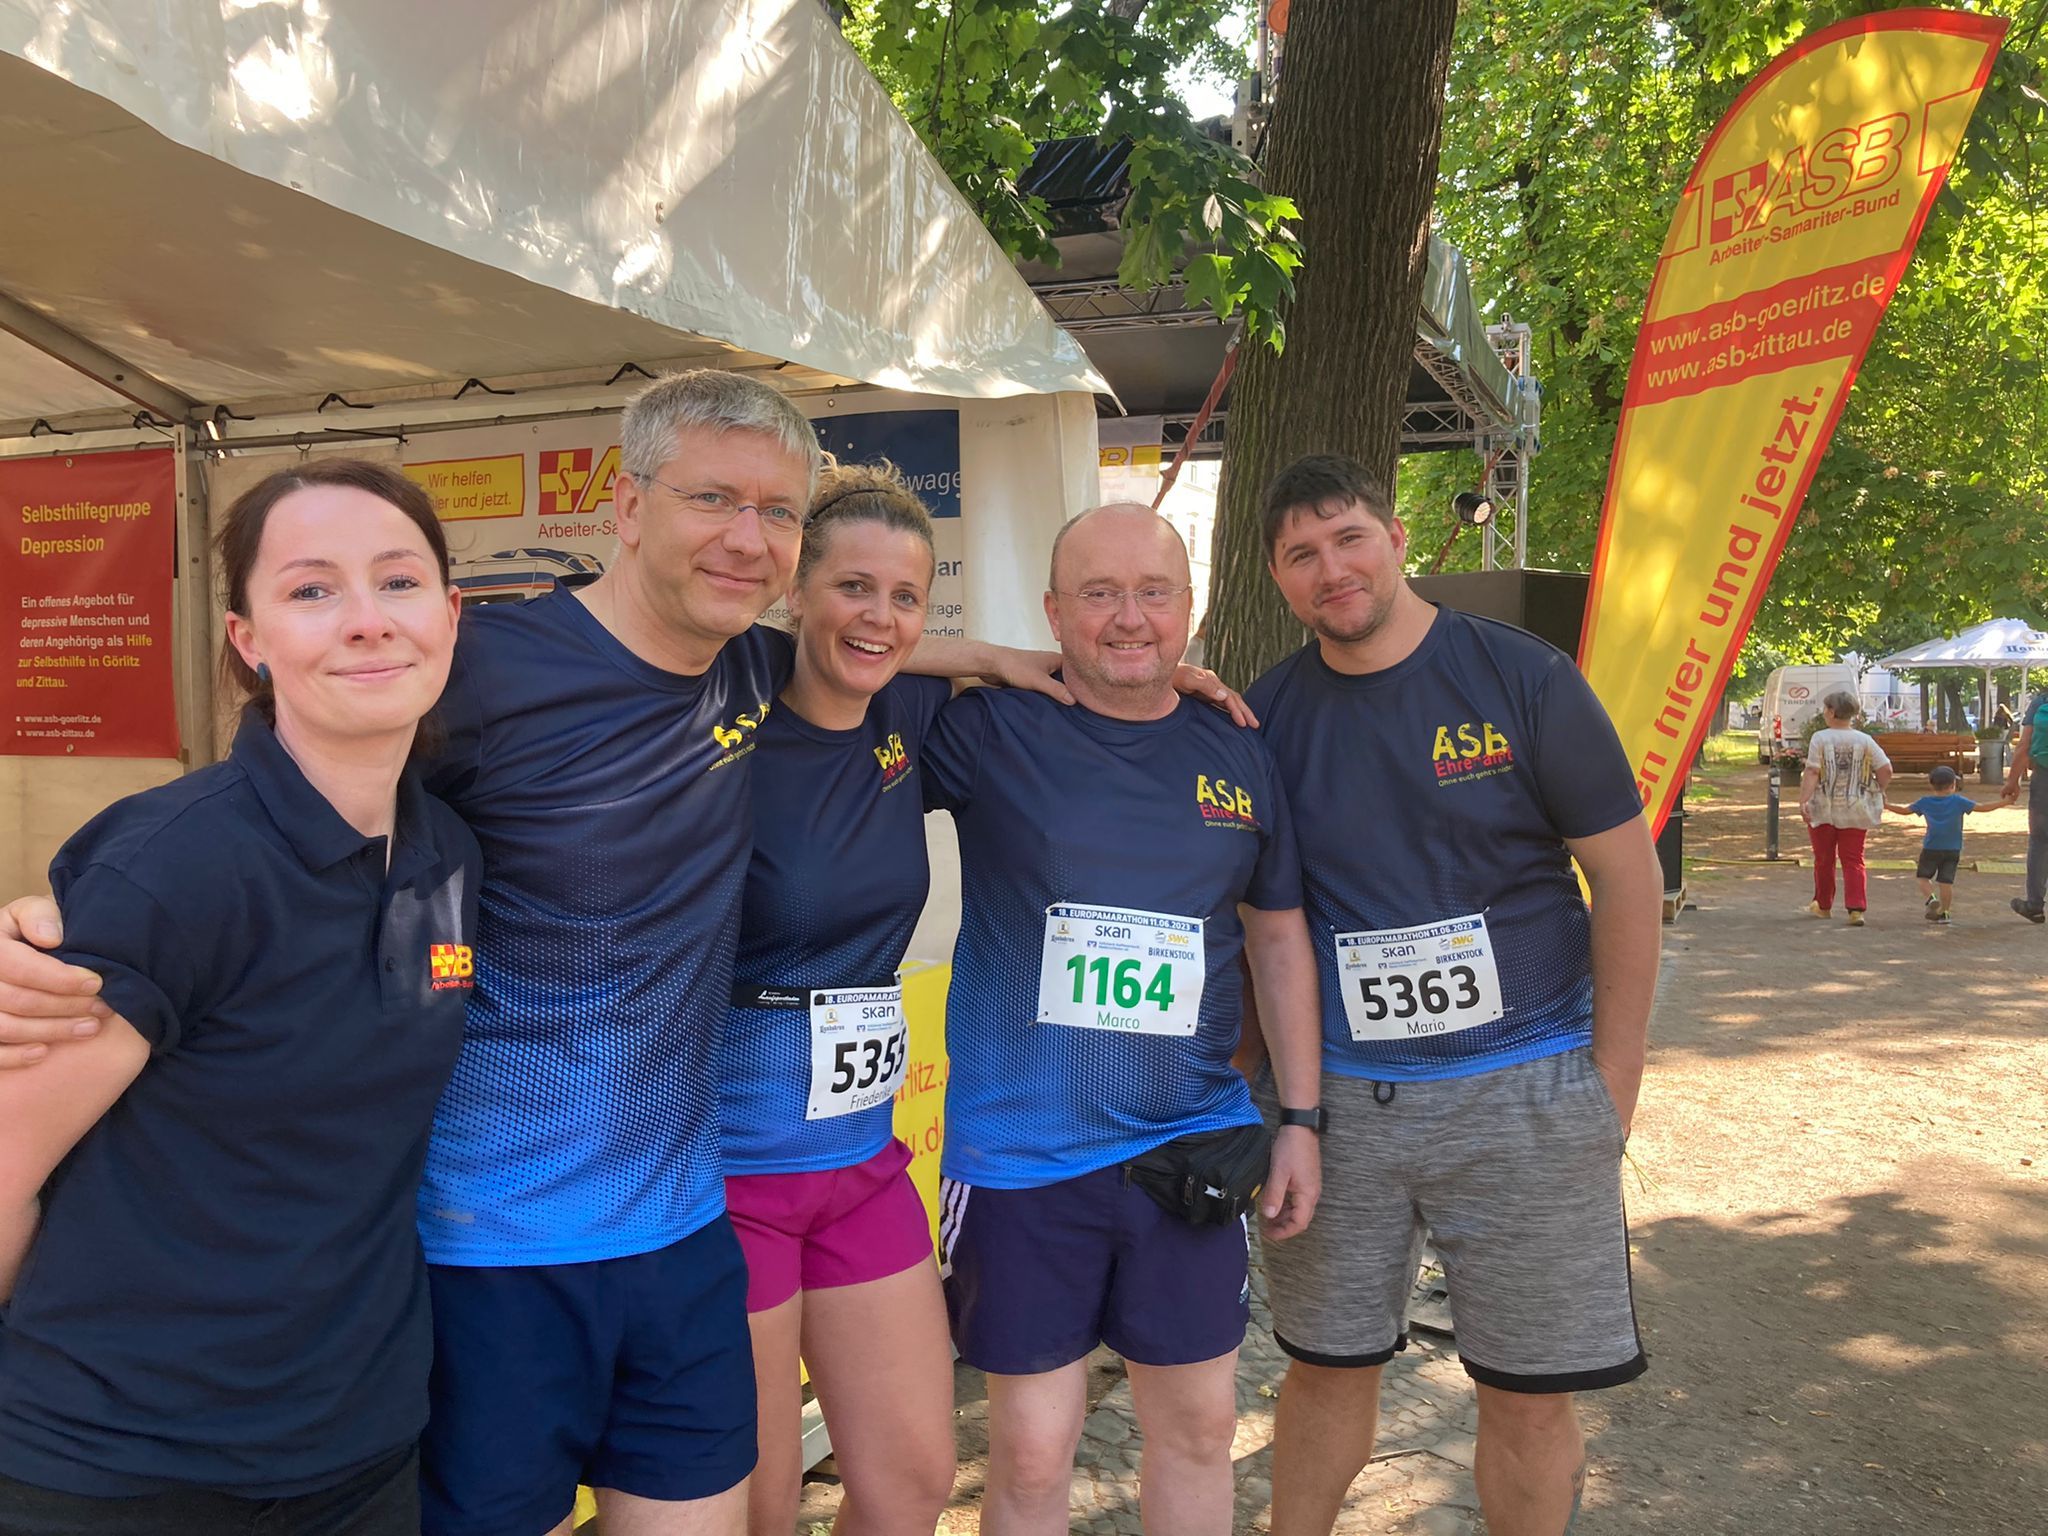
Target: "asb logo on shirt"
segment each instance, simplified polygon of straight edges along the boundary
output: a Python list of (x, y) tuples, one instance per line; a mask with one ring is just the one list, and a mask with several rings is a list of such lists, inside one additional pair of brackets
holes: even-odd
[(436, 943), (429, 945), (430, 978), (432, 990), (469, 989), (473, 987), (474, 964), (472, 948), (468, 945)]
[(891, 731), (885, 744), (872, 748), (880, 766), (882, 780), (881, 789), (885, 793), (908, 777), (912, 764), (900, 734)]
[(1246, 789), (1223, 778), (1197, 775), (1194, 798), (1205, 826), (1257, 831), (1260, 825), (1255, 815), (1252, 797)]
[(1455, 722), (1436, 727), (1432, 752), (1433, 772), (1441, 788), (1453, 783), (1472, 782), (1513, 770), (1515, 760), (1513, 750), (1507, 738), (1491, 721)]
[(772, 701), (763, 700), (752, 712), (742, 712), (735, 715), (731, 724), (719, 723), (713, 725), (711, 732), (715, 745), (721, 750), (721, 756), (710, 765), (712, 769), (725, 765), (752, 750), (754, 744), (750, 736), (768, 716)]

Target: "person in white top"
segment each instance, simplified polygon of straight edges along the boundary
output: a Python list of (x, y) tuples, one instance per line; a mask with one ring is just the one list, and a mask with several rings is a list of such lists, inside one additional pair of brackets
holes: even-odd
[(1831, 914), (1835, 893), (1835, 864), (1838, 856), (1842, 867), (1844, 900), (1850, 926), (1863, 926), (1867, 900), (1864, 846), (1867, 832), (1881, 823), (1885, 789), (1894, 774), (1890, 761), (1873, 737), (1853, 727), (1862, 710), (1856, 696), (1846, 691), (1834, 691), (1823, 699), (1824, 728), (1812, 736), (1802, 783), (1801, 807), (1814, 853), (1814, 898), (1807, 907), (1809, 914), (1826, 919)]

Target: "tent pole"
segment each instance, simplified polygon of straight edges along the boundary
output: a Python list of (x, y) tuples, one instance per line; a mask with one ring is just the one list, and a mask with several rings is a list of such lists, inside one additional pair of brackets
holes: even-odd
[(177, 425), (187, 422), (197, 403), (131, 364), (72, 333), (7, 294), (0, 291), (0, 328), (134, 403)]

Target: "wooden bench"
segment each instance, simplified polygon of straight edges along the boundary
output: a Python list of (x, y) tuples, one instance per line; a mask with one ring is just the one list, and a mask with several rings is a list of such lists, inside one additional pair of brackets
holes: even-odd
[(1979, 743), (1973, 735), (1958, 733), (1911, 732), (1883, 732), (1873, 736), (1897, 772), (1924, 773), (1937, 765), (1948, 765), (1965, 777), (1976, 770), (1979, 757)]

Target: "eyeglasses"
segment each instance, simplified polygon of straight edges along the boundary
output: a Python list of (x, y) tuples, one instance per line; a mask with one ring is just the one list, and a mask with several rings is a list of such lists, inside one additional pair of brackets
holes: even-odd
[(1092, 611), (1105, 613), (1120, 610), (1127, 599), (1133, 599), (1142, 610), (1154, 612), (1166, 611), (1192, 590), (1188, 585), (1173, 586), (1148, 586), (1137, 589), (1121, 589), (1104, 586), (1091, 586), (1070, 592), (1054, 589), (1057, 595), (1073, 598)]
[(766, 506), (739, 503), (725, 493), (713, 490), (691, 491), (675, 486), (655, 476), (634, 476), (645, 484), (658, 485), (675, 496), (690, 510), (708, 522), (721, 525), (732, 521), (743, 511), (754, 511), (764, 531), (772, 536), (794, 538), (800, 535), (804, 518), (797, 509), (775, 504)]

